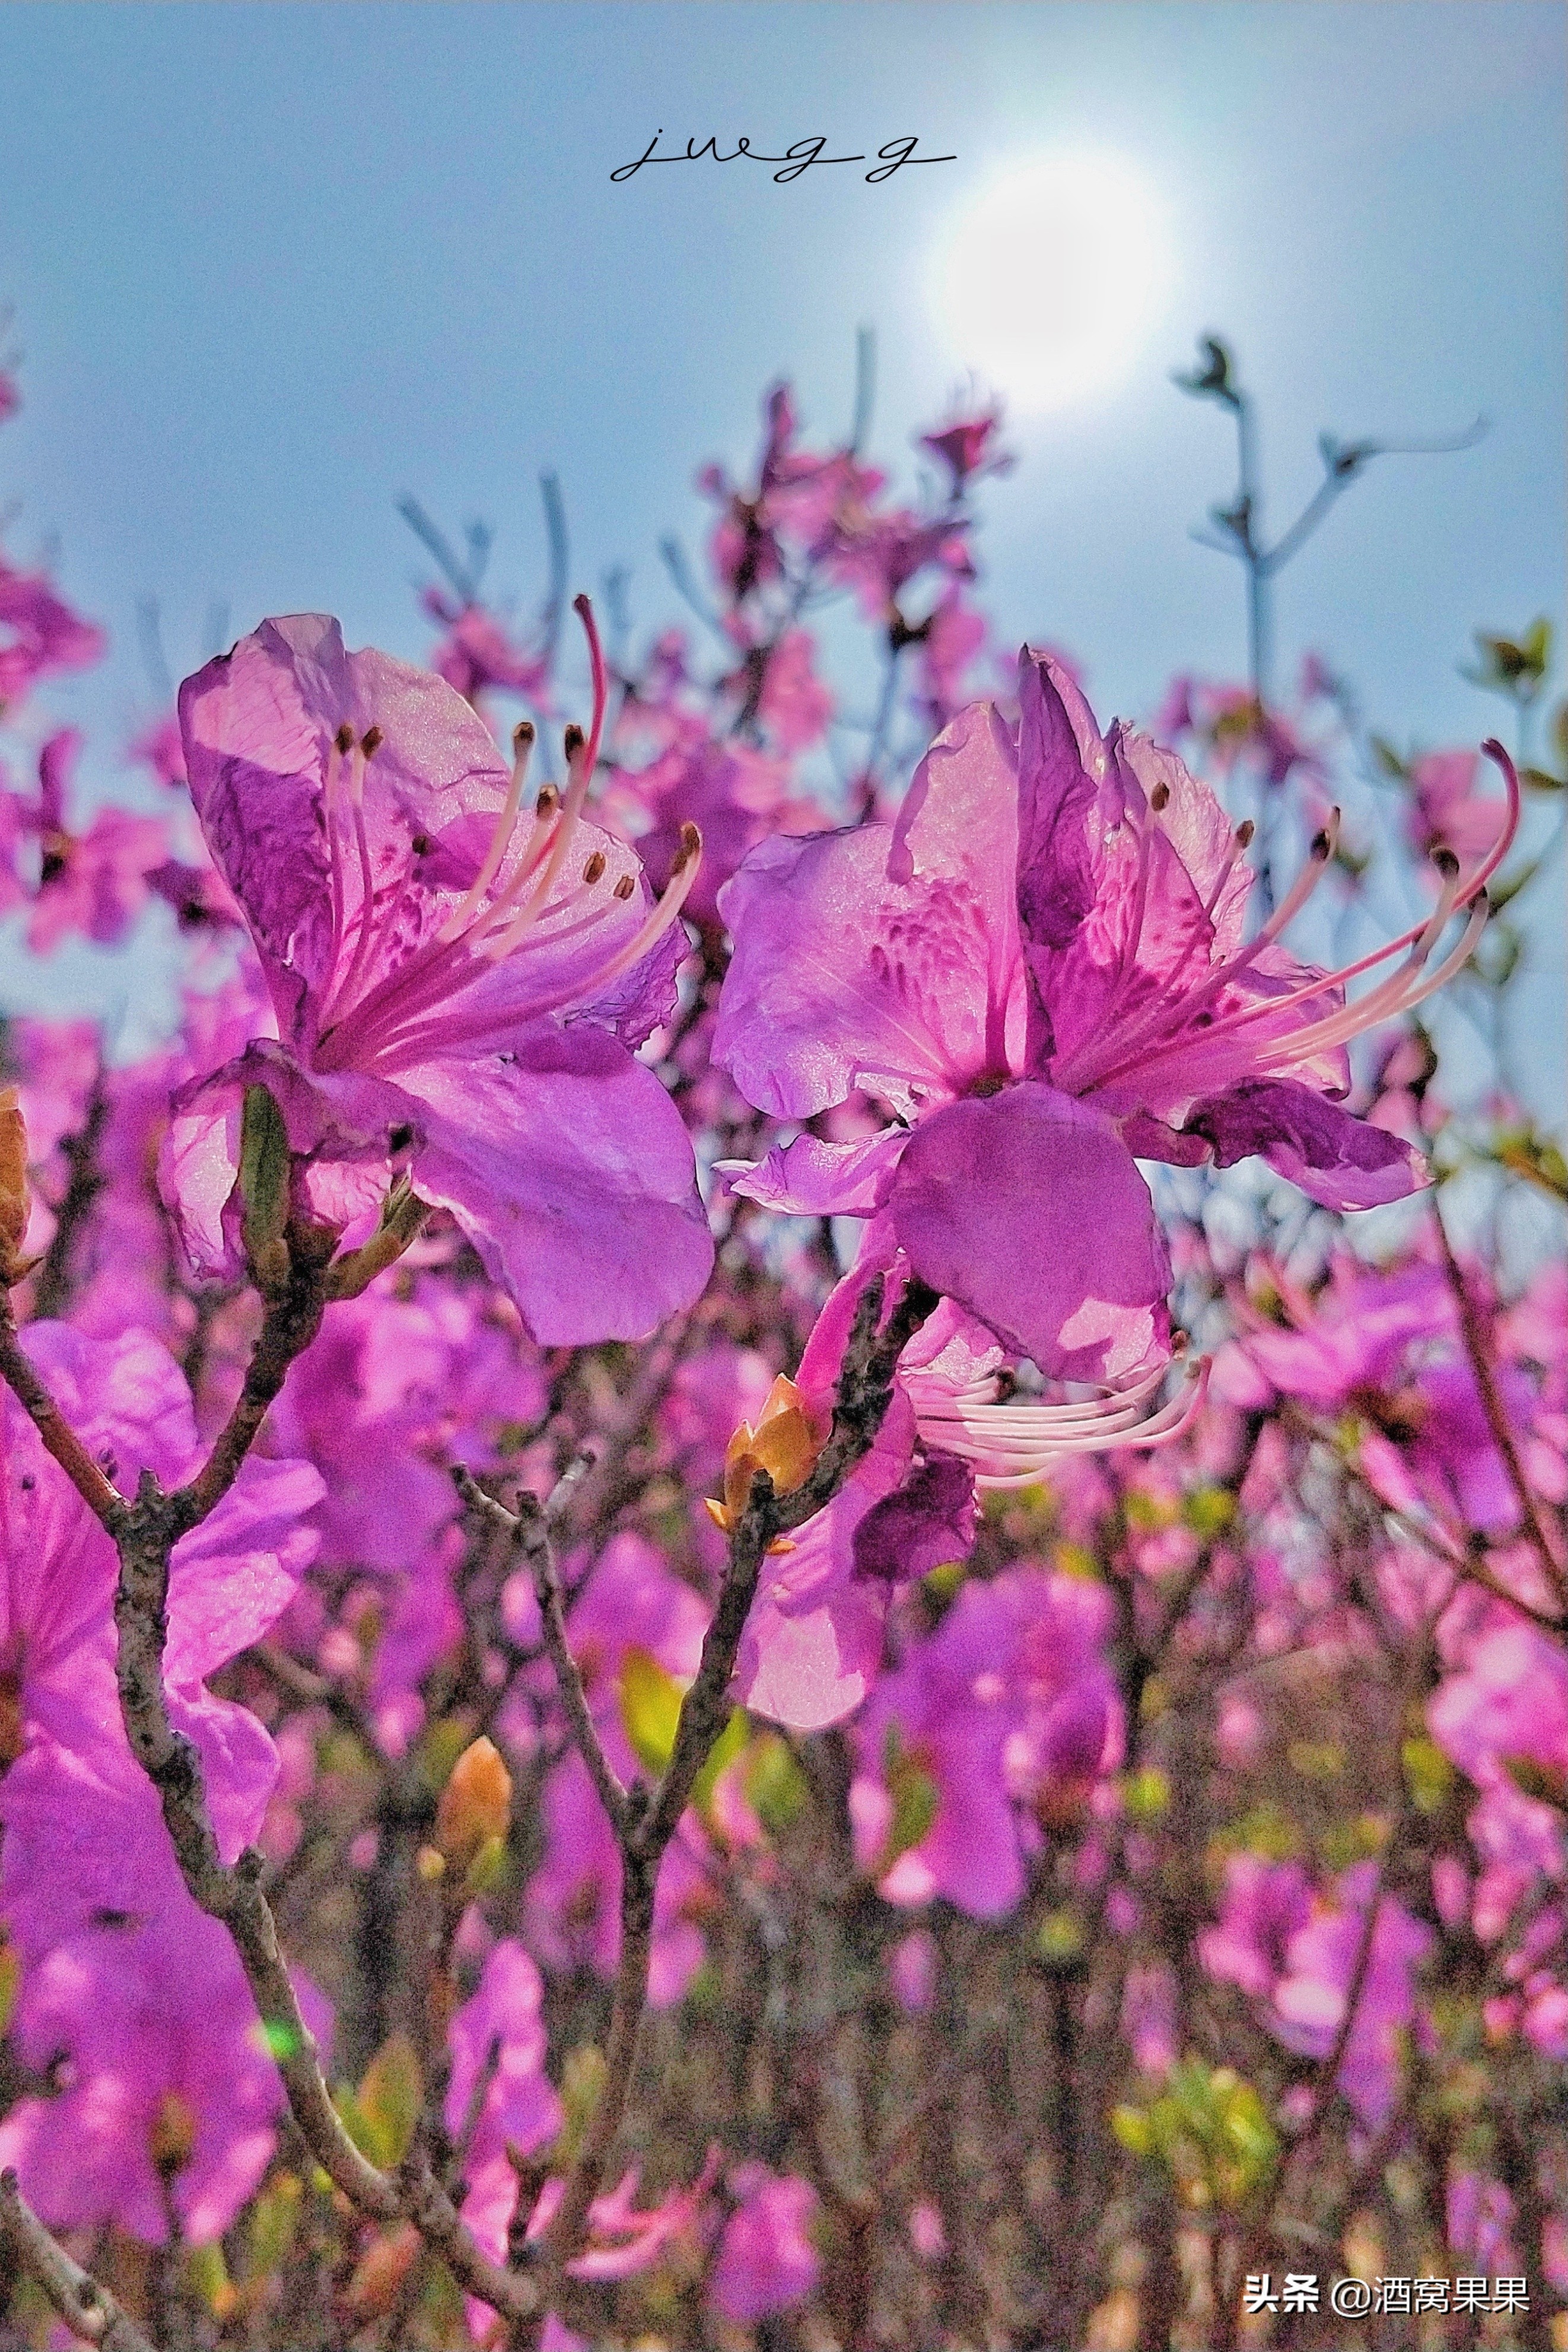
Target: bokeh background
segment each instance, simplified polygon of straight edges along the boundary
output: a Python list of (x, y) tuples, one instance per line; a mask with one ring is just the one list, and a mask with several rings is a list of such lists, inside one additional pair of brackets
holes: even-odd
[[(164, 693), (136, 615), (152, 599), (173, 677), (269, 610), (333, 609), (350, 638), (418, 656), (430, 641), (411, 585), (432, 572), (395, 507), (410, 492), (449, 525), (479, 515), (497, 531), (486, 593), (527, 609), (544, 585), (538, 473), (559, 475), (578, 585), (624, 564), (639, 629), (678, 609), (658, 542), (700, 534), (699, 463), (746, 460), (764, 386), (788, 374), (815, 441), (848, 429), (858, 329), (876, 331), (873, 455), (913, 471), (909, 436), (974, 380), (1006, 399), (1018, 471), (989, 496), (984, 599), (1002, 635), (1071, 647), (1098, 707), (1147, 717), (1174, 670), (1239, 677), (1245, 657), (1240, 573), (1190, 534), (1234, 480), (1228, 419), (1171, 387), (1204, 329), (1228, 334), (1260, 406), (1268, 525), (1286, 522), (1321, 478), (1316, 436), (1441, 436), (1486, 416), (1486, 436), (1458, 456), (1388, 457), (1357, 484), (1279, 585), (1280, 677), (1311, 645), (1352, 679), (1368, 722), (1403, 746), (1476, 740), (1509, 716), (1459, 674), (1477, 625), (1513, 632), (1563, 611), (1564, 11), (1552, 0), (1222, 0), (1215, 5), (35, 5), (0, 11), (0, 282), (26, 403), (3, 447), (12, 547), (57, 552), (63, 593), (112, 633), (110, 661), (52, 698), (90, 727), (89, 784)], [(819, 132), (851, 154), (916, 132), (921, 152), (956, 157), (868, 186), (861, 165), (818, 166), (783, 188), (753, 162), (679, 163), (611, 181), (659, 130), (662, 150), (742, 133), (771, 153)], [(1563, 1091), (1562, 931), (1554, 898), (1531, 929), (1526, 1092), (1550, 1115)], [(1123, 231), (1100, 251), (1031, 218), (1015, 175), (1044, 164), (1110, 188)], [(966, 221), (989, 202), (1018, 232), (979, 323), (956, 317)], [(90, 988), (95, 952), (82, 948), (53, 986)]]

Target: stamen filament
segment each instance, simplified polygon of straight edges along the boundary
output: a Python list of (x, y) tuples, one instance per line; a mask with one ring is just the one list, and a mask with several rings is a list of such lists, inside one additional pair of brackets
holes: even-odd
[(524, 720), (514, 732), (514, 763), (507, 792), (477, 875), (463, 898), (444, 921), (435, 936), (442, 943), (448, 943), (462, 932), (486, 895), (509, 847), (520, 804), (535, 732), (531, 722)]
[[(1080, 1454), (1160, 1447), (1183, 1434), (1196, 1417), (1207, 1386), (1208, 1359), (1190, 1366), (1181, 1390), (1157, 1412), (1139, 1421), (1138, 1409), (1163, 1380), (1165, 1368), (1094, 1406), (1022, 1408), (1009, 1404), (978, 1404), (957, 1415), (916, 1405), (917, 1427), (934, 1444), (975, 1465), (977, 1486), (992, 1490), (1019, 1489), (1037, 1483), (1054, 1460)], [(1081, 1416), (1099, 1411), (1098, 1423)]]

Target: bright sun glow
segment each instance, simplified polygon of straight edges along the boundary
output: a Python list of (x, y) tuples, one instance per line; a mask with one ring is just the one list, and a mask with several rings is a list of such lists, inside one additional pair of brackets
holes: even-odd
[(1062, 407), (1124, 380), (1166, 303), (1173, 278), (1170, 242), (1162, 205), (1133, 167), (1105, 152), (1063, 152), (1042, 158), (993, 184), (956, 221), (936, 257), (934, 291), (938, 318), (960, 363), (979, 372), (1018, 409), (1036, 412)]

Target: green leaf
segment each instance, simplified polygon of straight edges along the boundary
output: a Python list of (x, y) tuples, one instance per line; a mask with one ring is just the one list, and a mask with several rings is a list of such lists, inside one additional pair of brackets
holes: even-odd
[(1150, 1822), (1160, 1818), (1169, 1808), (1171, 1794), (1168, 1776), (1158, 1766), (1146, 1766), (1125, 1776), (1122, 1784), (1123, 1801), (1129, 1818), (1135, 1822)]
[(1113, 2136), (1123, 2147), (1134, 2155), (1147, 2157), (1154, 2153), (1155, 2137), (1150, 2117), (1147, 2111), (1124, 2103), (1115, 2106), (1111, 2114), (1111, 2124)]
[(932, 1828), (940, 1806), (940, 1792), (935, 1780), (913, 1754), (900, 1754), (886, 1773), (887, 1786), (893, 1800), (893, 1812), (883, 1846), (872, 1875), (880, 1880), (903, 1854), (919, 1843)]
[(228, 2277), (222, 2245), (215, 2241), (188, 2249), (185, 2260), (185, 2274), (189, 2285), (209, 2308), (221, 2315), (225, 2308), (232, 2308), (235, 2301), (234, 2290)]
[(809, 1801), (809, 1788), (787, 1741), (778, 1733), (766, 1733), (757, 1740), (747, 1765), (744, 1784), (747, 1801), (769, 1836), (776, 1836), (798, 1816)]
[(1448, 1759), (1430, 1738), (1422, 1733), (1404, 1739), (1401, 1751), (1406, 1783), (1417, 1811), (1427, 1815), (1439, 1810), (1455, 1781), (1454, 1769)]
[(7, 1943), (0, 1943), (0, 2035), (8, 2031), (20, 1983), (20, 1960), (14, 1948)]
[(563, 2113), (563, 2125), (549, 2155), (551, 2168), (560, 2171), (570, 2167), (578, 2153), (602, 2094), (607, 2069), (603, 2052), (592, 2043), (576, 2045), (566, 2056), (559, 2089)]
[(303, 2186), (298, 2176), (287, 2171), (276, 2175), (262, 2190), (252, 2210), (247, 2278), (266, 2279), (281, 2268), (290, 2254), (298, 2222)]
[(267, 2020), (260, 2021), (259, 2030), (260, 2037), (268, 2055), (277, 2063), (280, 2063), (297, 2054), (302, 2045), (301, 2037), (298, 2030), (288, 2021), (281, 2020)]
[(1082, 1956), (1086, 1940), (1082, 1922), (1070, 1910), (1056, 1910), (1046, 1915), (1038, 1930), (1036, 1946), (1039, 1958), (1049, 1967), (1059, 1968), (1069, 1965)]
[(418, 2056), (409, 2034), (399, 2030), (389, 2036), (371, 2061), (355, 2095), (356, 2108), (371, 2142), (363, 2151), (383, 2168), (397, 2165), (407, 2152), (422, 2112), (423, 2097), (423, 2075)]
[(626, 1735), (640, 1762), (651, 1772), (662, 1773), (669, 1762), (676, 1735), (683, 1696), (682, 1687), (645, 1649), (632, 1644), (623, 1654), (620, 1680), (620, 1708)]
[(724, 1729), (701, 1769), (694, 1787), (692, 1800), (705, 1822), (709, 1819), (715, 1786), (719, 1776), (745, 1748), (749, 1734), (749, 1723), (743, 1709), (735, 1709), (731, 1714)]
[(1205, 1540), (1212, 1540), (1230, 1526), (1236, 1515), (1237, 1506), (1236, 1497), (1227, 1487), (1210, 1485), (1196, 1489), (1183, 1499), (1181, 1516), (1186, 1526)]

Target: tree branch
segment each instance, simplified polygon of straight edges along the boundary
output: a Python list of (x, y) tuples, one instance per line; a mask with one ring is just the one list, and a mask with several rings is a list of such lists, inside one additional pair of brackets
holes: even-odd
[(7, 2239), (19, 2263), (32, 2275), (64, 2324), (78, 2340), (102, 2347), (102, 2352), (153, 2352), (153, 2347), (110, 2293), (68, 2255), (20, 2195), (14, 2168), (0, 2173), (0, 2234)]

